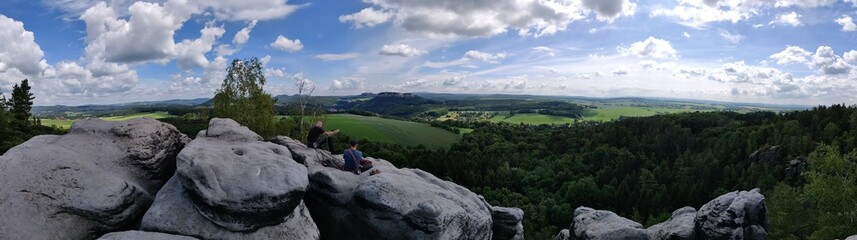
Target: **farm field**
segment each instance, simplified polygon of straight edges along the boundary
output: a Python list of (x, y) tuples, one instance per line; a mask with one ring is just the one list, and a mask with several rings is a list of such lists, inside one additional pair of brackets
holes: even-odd
[(518, 113), (510, 117), (506, 114), (499, 114), (488, 120), (494, 123), (500, 122), (519, 123), (529, 124), (533, 125), (548, 124), (555, 124), (574, 123), (575, 119), (574, 118), (532, 113)]
[[(105, 117), (99, 118), (108, 121), (121, 121), (139, 118), (147, 117), (156, 119), (160, 119), (164, 118), (173, 117), (173, 115), (171, 115), (166, 112), (155, 112), (151, 113), (138, 113), (125, 115)], [(59, 119), (41, 118), (41, 125), (46, 126), (55, 126), (62, 129), (69, 129), (75, 120), (65, 119)]]
[(325, 123), (325, 130), (341, 129), (341, 134), (356, 138), (366, 138), (376, 142), (393, 143), (397, 143), (405, 145), (414, 146), (422, 144), (428, 148), (445, 148), (451, 146), (451, 144), (459, 140), (461, 136), (440, 128), (433, 127), (427, 124), (389, 119), (348, 114), (332, 114), (327, 116)]
[(629, 117), (638, 117), (651, 116), (659, 114), (677, 113), (695, 111), (690, 109), (670, 108), (642, 107), (622, 106), (606, 106), (598, 108), (586, 110), (583, 115), (583, 120), (596, 121), (611, 121), (619, 119), (620, 116)]

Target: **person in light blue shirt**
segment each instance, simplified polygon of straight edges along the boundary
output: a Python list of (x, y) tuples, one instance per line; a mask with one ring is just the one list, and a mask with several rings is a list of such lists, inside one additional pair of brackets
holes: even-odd
[(350, 148), (343, 151), (344, 164), (341, 170), (357, 173), (366, 171), (372, 168), (372, 164), (371, 161), (363, 159), (363, 155), (362, 152), (357, 150), (358, 144), (356, 140), (352, 140), (349, 142)]

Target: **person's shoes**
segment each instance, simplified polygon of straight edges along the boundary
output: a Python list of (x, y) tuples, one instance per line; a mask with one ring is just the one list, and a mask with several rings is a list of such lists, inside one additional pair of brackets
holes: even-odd
[(373, 175), (379, 174), (381, 173), (380, 170), (376, 169), (371, 171), (370, 172), (370, 176)]

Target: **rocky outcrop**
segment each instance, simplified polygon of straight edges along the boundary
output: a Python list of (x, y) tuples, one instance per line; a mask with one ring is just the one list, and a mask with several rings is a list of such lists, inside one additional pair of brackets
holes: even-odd
[(805, 157), (798, 157), (798, 158), (791, 160), (786, 168), (785, 173), (785, 181), (793, 185), (800, 185), (803, 181), (801, 174), (809, 169), (809, 160)]
[(340, 167), (344, 164), (344, 160), (341, 155), (334, 155), (327, 151), (308, 147), (304, 144), (296, 140), (282, 136), (277, 136), (270, 141), (272, 142), (286, 147), (291, 151), (292, 157), (294, 160), (308, 167), (327, 167), (336, 168)]
[(769, 147), (763, 147), (755, 151), (748, 157), (747, 161), (751, 166), (757, 164), (763, 164), (769, 166), (773, 166), (781, 164), (784, 162), (786, 155), (786, 151), (780, 146), (771, 146)]
[(847, 237), (845, 240), (857, 240), (857, 235), (852, 235), (854, 236)]
[(761, 240), (766, 239), (767, 219), (767, 210), (764, 196), (759, 193), (759, 189), (754, 189), (750, 191), (738, 191), (725, 194), (707, 203), (700, 208), (696, 215), (695, 222), (697, 233), (701, 238), (710, 239), (739, 239), (752, 240), (757, 239)]
[(523, 210), (516, 208), (496, 207), (492, 207), (491, 211), (492, 213), (493, 225), (492, 229), (493, 233), (493, 239), (505, 239), (524, 240), (524, 231), (522, 222), (524, 214)]
[(322, 239), (492, 239), (492, 223), (491, 206), (474, 193), (453, 183), (441, 180), (426, 172), (416, 169), (398, 169), (385, 161), (374, 159), (375, 168), (381, 172), (377, 174), (366, 172), (359, 175), (333, 168), (317, 167), (310, 167), (310, 189), (305, 199), (312, 215), (322, 233)]
[(0, 158), (0, 236), (5, 239), (93, 239), (106, 232), (131, 228), (151, 204), (155, 194), (173, 173), (175, 168), (175, 157), (189, 139), (170, 125), (151, 119), (136, 119), (127, 121), (111, 122), (100, 120), (81, 120), (76, 122), (67, 134), (61, 136), (51, 135), (37, 136), (22, 144), (11, 149)]
[(229, 119), (212, 119), (207, 130), (202, 132), (178, 155), (176, 174), (158, 195), (152, 207), (143, 218), (141, 229), (146, 230), (164, 232), (210, 239), (270, 239), (274, 238), (297, 239), (318, 239), (319, 233), (302, 200), (308, 186), (307, 169), (292, 159), (292, 154), (286, 147), (263, 141), (257, 134)]
[(654, 225), (643, 231), (640, 224), (618, 216), (612, 212), (580, 207), (575, 210), (573, 222), (569, 229), (564, 229), (556, 236), (556, 240), (605, 239), (641, 239), (664, 240), (727, 240), (741, 239), (746, 240), (766, 240), (767, 221), (767, 211), (764, 197), (757, 188), (750, 191), (741, 191), (731, 192), (720, 196), (702, 206), (698, 211), (691, 207), (685, 207), (674, 211), (670, 219), (665, 222)]
[(174, 235), (162, 233), (153, 232), (133, 231), (127, 231), (123, 232), (117, 232), (109, 233), (97, 239), (100, 240), (198, 240), (196, 238), (185, 236)]
[(669, 219), (665, 222), (654, 225), (647, 229), (647, 232), (651, 240), (693, 240), (697, 239), (694, 222), (697, 211), (691, 207), (685, 207), (674, 211)]
[(611, 211), (600, 210), (596, 210), (586, 207), (578, 207), (574, 212), (574, 216), (572, 224), (569, 229), (573, 239), (586, 240), (629, 239), (627, 240), (640, 239), (648, 239), (645, 229), (643, 229), (641, 224), (635, 222), (619, 216)]

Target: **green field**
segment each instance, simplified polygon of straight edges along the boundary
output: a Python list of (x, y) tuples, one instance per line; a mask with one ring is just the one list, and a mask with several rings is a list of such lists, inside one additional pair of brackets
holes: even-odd
[(586, 110), (583, 115), (583, 120), (596, 121), (610, 121), (619, 119), (619, 117), (639, 117), (652, 116), (660, 114), (687, 112), (694, 111), (689, 109), (673, 108), (642, 107), (622, 106), (606, 106), (598, 108)]
[(461, 136), (439, 128), (433, 127), (427, 124), (374, 117), (363, 116), (348, 114), (332, 114), (327, 116), (325, 124), (325, 129), (330, 130), (337, 129), (341, 129), (341, 134), (360, 139), (365, 138), (375, 142), (392, 143), (414, 146), (421, 144), (429, 148), (444, 148), (448, 147), (453, 143), (459, 140)]
[[(148, 118), (160, 119), (164, 118), (173, 117), (173, 115), (171, 115), (166, 112), (155, 112), (151, 113), (138, 113), (126, 115), (103, 117), (99, 118), (108, 121), (121, 121), (139, 118), (150, 117)], [(44, 126), (54, 126), (63, 129), (69, 129), (75, 120), (61, 119), (56, 119), (42, 118), (40, 123)]]
[(494, 123), (501, 122), (520, 123), (536, 125), (545, 124), (555, 124), (574, 123), (575, 119), (574, 118), (532, 113), (519, 113), (511, 116), (504, 114), (498, 114), (489, 120)]

